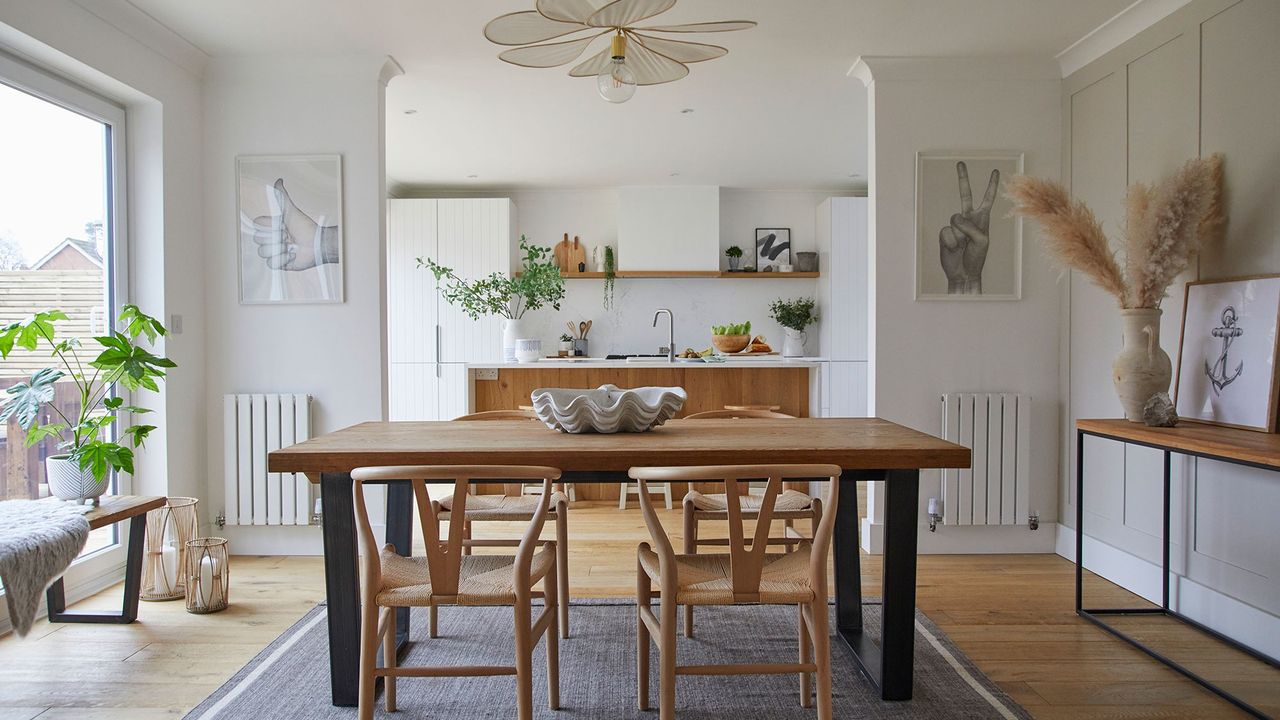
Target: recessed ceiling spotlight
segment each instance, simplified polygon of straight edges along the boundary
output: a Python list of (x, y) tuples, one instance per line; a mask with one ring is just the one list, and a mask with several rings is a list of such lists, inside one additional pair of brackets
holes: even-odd
[(414, 115), (418, 113), (419, 112), (415, 109), (408, 109), (403, 111), (405, 115)]
[(686, 114), (686, 115), (694, 113), (696, 111), (692, 108), (685, 108), (680, 111), (681, 114)]
[(850, 173), (847, 177), (854, 178), (858, 178), (862, 176), (858, 173)]
[(681, 173), (679, 172), (674, 172), (670, 173), (671, 178), (672, 177), (676, 177), (680, 176)]
[(476, 179), (480, 176), (477, 174), (470, 174), (466, 176), (469, 179)]

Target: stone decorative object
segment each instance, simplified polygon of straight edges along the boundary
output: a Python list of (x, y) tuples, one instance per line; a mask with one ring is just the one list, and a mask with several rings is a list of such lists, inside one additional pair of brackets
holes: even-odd
[(596, 389), (572, 389), (542, 388), (534, 390), (531, 395), (534, 411), (548, 427), (568, 433), (595, 433), (644, 432), (661, 425), (681, 409), (687, 398), (687, 392), (681, 387), (644, 387), (632, 389), (621, 389), (609, 383)]
[(1143, 408), (1143, 421), (1147, 426), (1156, 427), (1173, 427), (1177, 425), (1179, 418), (1176, 412), (1174, 404), (1167, 392), (1160, 392), (1148, 399)]
[(814, 272), (818, 271), (818, 252), (796, 252), (795, 270), (799, 272)]
[(1167, 393), (1172, 377), (1171, 358), (1160, 348), (1160, 309), (1136, 308), (1122, 310), (1123, 330), (1123, 347), (1113, 364), (1113, 382), (1127, 419), (1132, 422), (1143, 422), (1145, 402), (1158, 393)]

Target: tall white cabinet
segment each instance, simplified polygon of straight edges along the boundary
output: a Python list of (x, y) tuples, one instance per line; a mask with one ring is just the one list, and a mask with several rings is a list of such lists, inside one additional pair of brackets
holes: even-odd
[(501, 324), (498, 318), (484, 317), (475, 322), (439, 296), (433, 273), (417, 266), (417, 259), (429, 257), (454, 270), (459, 276), (472, 279), (509, 266), (516, 216), (514, 204), (507, 198), (453, 198), (445, 199), (394, 199), (388, 201), (387, 293), (388, 297), (389, 416), (393, 420), (422, 420), (447, 419), (468, 412), (466, 362), (495, 360), (501, 354)]
[(870, 411), (868, 388), (870, 305), (868, 226), (868, 200), (864, 197), (832, 197), (820, 203), (816, 217), (817, 239), (821, 274), (815, 289), (820, 315), (818, 326), (820, 354), (828, 360), (823, 367), (821, 410), (822, 416), (845, 417), (867, 416)]

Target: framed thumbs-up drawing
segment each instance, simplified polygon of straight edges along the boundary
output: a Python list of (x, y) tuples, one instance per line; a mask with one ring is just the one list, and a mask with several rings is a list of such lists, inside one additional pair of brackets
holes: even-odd
[(300, 155), (296, 156), (240, 156), (237, 160), (240, 300), (242, 304), (289, 303), (343, 303), (343, 274), (342, 169), (340, 155)]

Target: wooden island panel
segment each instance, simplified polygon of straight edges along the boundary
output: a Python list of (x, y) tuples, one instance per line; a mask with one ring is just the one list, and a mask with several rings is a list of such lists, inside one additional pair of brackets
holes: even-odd
[[(727, 405), (769, 404), (780, 406), (780, 412), (798, 417), (809, 417), (810, 367), (719, 367), (715, 366), (629, 367), (598, 367), (584, 364), (580, 367), (535, 367), (499, 368), (497, 380), (475, 380), (474, 385), (474, 411), (514, 409), (530, 405), (532, 390), (545, 387), (574, 388), (595, 388), (605, 384), (614, 384), (621, 388), (649, 386), (677, 386), (686, 389), (689, 397), (677, 418), (698, 412), (723, 409)], [(611, 484), (582, 484), (575, 490), (579, 499), (618, 499), (618, 487)], [(481, 486), (480, 492), (501, 492), (502, 486)], [(674, 487), (677, 503), (684, 492), (684, 486)]]

